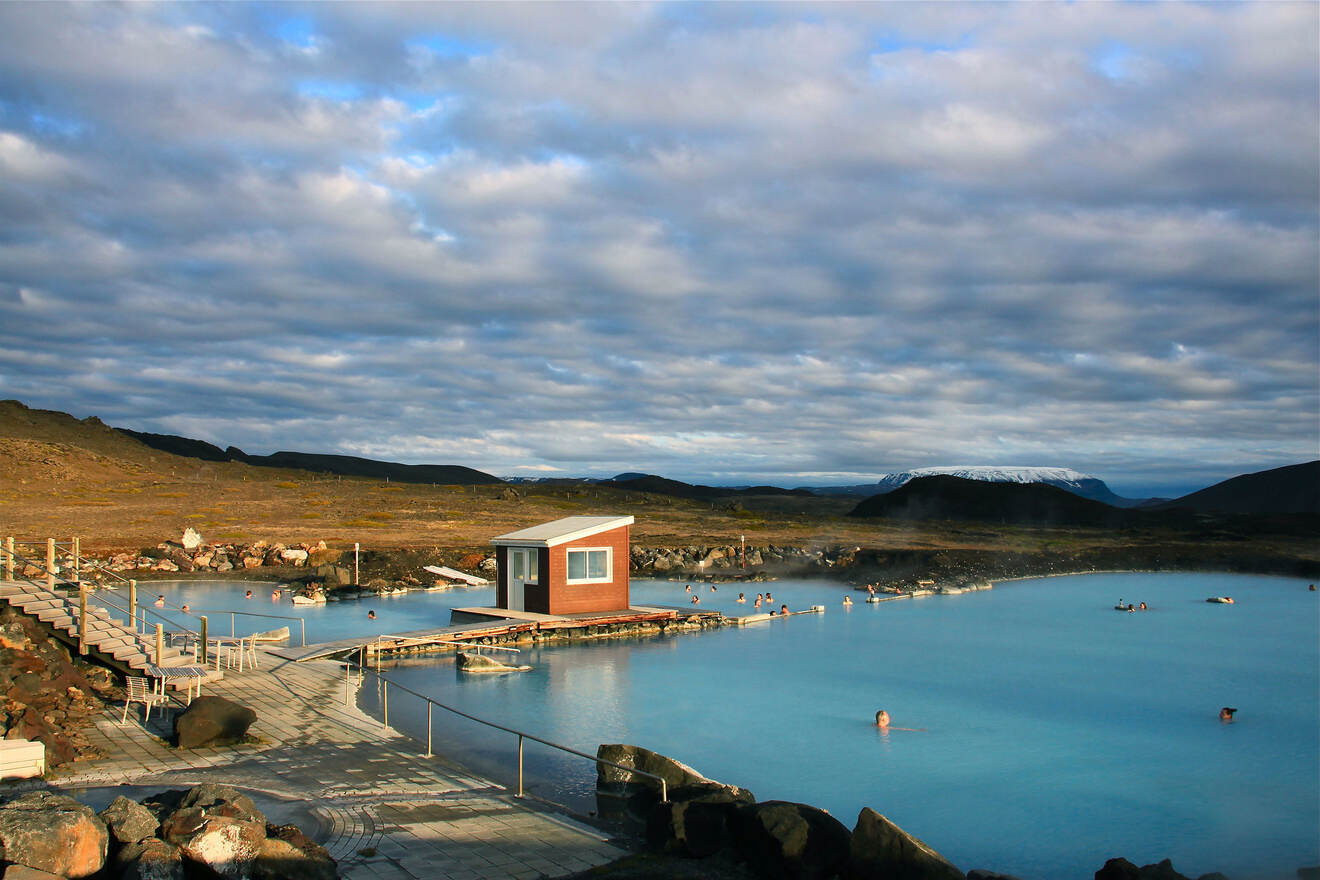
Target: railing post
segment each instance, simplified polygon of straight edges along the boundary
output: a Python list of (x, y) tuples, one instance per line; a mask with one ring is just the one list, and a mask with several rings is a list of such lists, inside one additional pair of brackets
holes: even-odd
[(77, 535), (71, 538), (72, 547), (74, 579), (81, 580), (80, 573), (81, 569), (80, 562), (80, 539)]
[(137, 584), (135, 579), (128, 580), (129, 588), (128, 610), (130, 618), (130, 622), (135, 632), (138, 632), (137, 621)]
[(524, 746), (524, 736), (520, 733), (518, 736), (518, 761), (517, 784), (517, 792), (516, 796), (520, 798), (523, 797), (523, 768)]
[(201, 615), (199, 619), (200, 621), (200, 661), (201, 665), (206, 665), (208, 661), (208, 619), (206, 615)]
[(162, 665), (164, 643), (163, 624), (157, 623), (155, 626), (155, 665), (158, 666)]
[(79, 620), (78, 624), (79, 654), (85, 656), (87, 652), (87, 585), (79, 580)]
[(432, 749), (432, 713), (433, 705), (428, 698), (427, 705), (427, 746), (426, 757), (430, 758), (433, 754)]
[(349, 707), (351, 705), (350, 698), (350, 685), (351, 667), (349, 663), (345, 662), (344, 666), (345, 670), (345, 707)]
[(382, 683), (383, 726), (384, 728), (388, 728), (388, 681), (381, 679)]
[(54, 538), (47, 538), (46, 568), (47, 572), (47, 588), (53, 592), (55, 585), (55, 574), (56, 564), (55, 557), (56, 551)]
[(230, 636), (231, 638), (235, 637), (236, 633), (235, 624), (235, 613), (231, 611), (230, 613), (231, 625), (231, 631)]
[(14, 556), (14, 540), (12, 536), (5, 538), (5, 551), (6, 555), (5, 564), (5, 579), (11, 582), (14, 578), (15, 563)]

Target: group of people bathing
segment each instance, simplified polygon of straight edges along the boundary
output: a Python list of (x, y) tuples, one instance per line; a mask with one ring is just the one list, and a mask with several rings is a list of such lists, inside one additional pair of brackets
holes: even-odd
[[(765, 594), (757, 593), (753, 603), (754, 608), (761, 608), (763, 604), (767, 606), (772, 606), (773, 602), (772, 594), (768, 590)], [(684, 588), (687, 593), (691, 594), (691, 604), (700, 604), (700, 596), (694, 592), (692, 587), (690, 583)], [(739, 592), (738, 597), (735, 601), (740, 604), (744, 604), (748, 601), (744, 592)], [(787, 615), (789, 610), (786, 604), (781, 604), (778, 614)], [(714, 585), (709, 585), (709, 591), (713, 593), (718, 591)], [(771, 609), (770, 614), (776, 613)]]

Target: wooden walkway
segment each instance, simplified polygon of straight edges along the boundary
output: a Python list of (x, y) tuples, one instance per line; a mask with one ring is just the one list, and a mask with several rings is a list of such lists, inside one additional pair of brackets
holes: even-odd
[(458, 623), (445, 627), (382, 635), (368, 640), (360, 636), (304, 646), (272, 647), (266, 649), (282, 658), (298, 662), (348, 654), (365, 648), (391, 650), (428, 644), (469, 641), (481, 638), (505, 636), (520, 632), (543, 632), (623, 623), (668, 620), (679, 617), (720, 615), (716, 612), (645, 606), (634, 606), (626, 610), (553, 615), (485, 607), (455, 608), (451, 614), (457, 619), (467, 618), (467, 622)]

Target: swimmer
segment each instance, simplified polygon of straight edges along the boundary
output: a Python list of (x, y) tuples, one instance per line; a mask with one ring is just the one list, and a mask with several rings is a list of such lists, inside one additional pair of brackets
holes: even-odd
[(685, 592), (690, 593), (692, 592), (692, 588), (690, 584), (688, 584), (685, 588)]
[(1222, 707), (1219, 713), (1219, 720), (1222, 722), (1229, 723), (1234, 720), (1233, 716), (1238, 710), (1232, 707)]
[(1316, 590), (1316, 585), (1313, 583), (1308, 585), (1308, 591), (1315, 592)]
[(1130, 613), (1134, 613), (1136, 609), (1135, 608), (1133, 604), (1129, 603), (1127, 606), (1126, 610)]
[(165, 607), (165, 597), (160, 594), (153, 604), (157, 607)]
[(713, 593), (717, 591), (717, 590), (716, 586), (712, 585), (709, 587), (709, 591)]
[(767, 591), (765, 595), (765, 599), (768, 604), (773, 604), (773, 599), (771, 594)]
[(854, 603), (851, 597), (846, 595), (843, 600), (843, 605), (850, 606)]
[(369, 610), (367, 617), (370, 621), (376, 619), (376, 614), (374, 610)]
[(781, 604), (780, 613), (782, 615), (788, 615), (789, 612), (786, 604)]
[(875, 718), (875, 725), (882, 730), (888, 728), (890, 724), (890, 717), (888, 712), (882, 709), (876, 711)]
[(281, 590), (277, 588), (272, 591), (271, 597), (272, 601), (279, 601), (281, 594)]
[(1147, 605), (1144, 601), (1140, 603), (1139, 608), (1141, 611), (1147, 610)]
[(182, 605), (180, 610), (185, 614), (190, 613), (190, 606), (186, 603)]
[(253, 591), (251, 590), (247, 590), (245, 595), (245, 599), (249, 599), (253, 598)]
[(870, 595), (874, 595), (876, 591), (874, 584), (867, 584), (867, 590)]
[(691, 604), (696, 605), (700, 603), (700, 599), (698, 595), (693, 595), (691, 599)]
[(759, 594), (754, 602), (754, 608), (760, 608), (762, 604), (762, 599)]

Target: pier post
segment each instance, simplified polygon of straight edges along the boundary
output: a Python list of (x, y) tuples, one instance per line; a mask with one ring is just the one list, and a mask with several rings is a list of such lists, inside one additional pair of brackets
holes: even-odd
[(55, 545), (55, 541), (52, 537), (47, 539), (46, 567), (47, 573), (46, 577), (47, 581), (47, 588), (53, 592), (55, 585), (56, 552)]
[(208, 619), (206, 615), (201, 615), (199, 619), (200, 621), (200, 663), (205, 666), (208, 661)]
[(160, 666), (162, 662), (164, 646), (163, 624), (157, 623), (155, 626), (155, 665)]
[(87, 585), (79, 580), (79, 609), (78, 636), (79, 642), (78, 647), (80, 655), (86, 656), (87, 650)]
[(130, 618), (130, 622), (135, 632), (138, 632), (137, 617), (137, 583), (135, 579), (128, 580), (129, 588), (128, 610)]
[(5, 538), (5, 552), (6, 556), (5, 563), (5, 580), (12, 581), (14, 577), (15, 562), (14, 557), (14, 540), (12, 536)]

